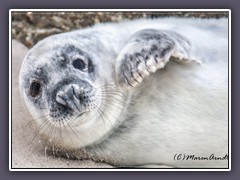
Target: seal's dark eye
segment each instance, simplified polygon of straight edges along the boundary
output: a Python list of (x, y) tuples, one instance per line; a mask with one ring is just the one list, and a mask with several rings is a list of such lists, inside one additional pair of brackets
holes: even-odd
[(41, 91), (41, 84), (38, 82), (35, 81), (31, 83), (30, 88), (30, 96), (35, 97), (39, 95)]
[(81, 59), (77, 59), (75, 60), (74, 60), (72, 64), (73, 64), (74, 68), (81, 70), (85, 70), (86, 69), (86, 65), (84, 61)]

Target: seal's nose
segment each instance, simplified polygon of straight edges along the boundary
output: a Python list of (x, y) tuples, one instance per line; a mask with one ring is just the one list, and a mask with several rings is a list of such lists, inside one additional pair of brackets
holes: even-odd
[(56, 94), (56, 99), (57, 103), (61, 104), (62, 105), (70, 108), (75, 111), (81, 111), (82, 107), (81, 100), (80, 102), (81, 95), (83, 91), (81, 87), (75, 84), (69, 84), (60, 89)]

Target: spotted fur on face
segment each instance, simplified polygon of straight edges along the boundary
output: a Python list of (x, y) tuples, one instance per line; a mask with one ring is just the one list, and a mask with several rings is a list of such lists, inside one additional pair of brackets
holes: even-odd
[[(73, 45), (68, 45), (60, 46), (58, 45), (52, 48), (55, 53), (49, 51), (39, 56), (39, 61), (32, 60), (31, 64), (26, 64), (32, 68), (25, 73), (24, 82), (23, 83), (26, 96), (30, 101), (32, 105), (40, 109), (48, 109), (48, 117), (54, 122), (63, 122), (73, 118), (75, 118), (99, 106), (99, 100), (97, 100), (97, 91), (93, 84), (96, 77), (95, 75), (97, 71), (91, 57), (80, 49)], [(80, 65), (75, 65), (74, 62), (80, 63)], [(31, 60), (31, 53), (28, 58)], [(69, 77), (67, 78), (60, 78), (58, 77)]]

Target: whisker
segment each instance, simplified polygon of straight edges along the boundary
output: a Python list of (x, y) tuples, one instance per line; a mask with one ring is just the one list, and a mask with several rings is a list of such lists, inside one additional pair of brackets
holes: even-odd
[(63, 128), (64, 127), (66, 134), (71, 142), (72, 143), (72, 147), (74, 147), (74, 144), (70, 135), (66, 126), (64, 124)]
[[(73, 127), (71, 121), (68, 121), (67, 124), (70, 128), (72, 131), (76, 136), (77, 137), (80, 139), (79, 135), (74, 131), (77, 130), (78, 131), (74, 126), (73, 124)], [(74, 129), (75, 129), (76, 130), (74, 130)]]
[(105, 113), (105, 112), (100, 109), (102, 108), (97, 108), (100, 112), (100, 113), (106, 117), (108, 121), (111, 125), (113, 128), (113, 125), (111, 121)]
[(105, 121), (102, 115), (101, 110), (100, 112), (98, 108), (96, 109), (98, 113), (103, 121), (103, 122), (105, 126)]
[(29, 144), (31, 147), (31, 145), (35, 139), (39, 134), (42, 129), (48, 124), (49, 124), (48, 119), (46, 119), (46, 120), (42, 122), (42, 123), (39, 127), (37, 131), (36, 130), (35, 134)]
[[(120, 107), (125, 106), (125, 103), (124, 102), (117, 99), (108, 99), (104, 97), (100, 97), (98, 96), (99, 99), (109, 103), (112, 102), (116, 103), (117, 104), (122, 106)], [(113, 105), (115, 104), (110, 104)]]

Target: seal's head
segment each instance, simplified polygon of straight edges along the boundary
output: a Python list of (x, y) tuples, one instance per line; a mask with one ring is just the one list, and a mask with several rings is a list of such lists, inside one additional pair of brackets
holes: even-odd
[[(114, 86), (108, 85), (114, 81), (111, 69), (113, 65), (109, 64), (104, 64), (99, 55), (86, 49), (90, 48), (84, 45), (83, 41), (80, 43), (66, 34), (53, 36), (41, 41), (33, 48), (28, 53), (23, 62), (20, 73), (20, 91), (26, 106), (36, 123), (39, 129), (39, 133), (52, 144), (58, 145), (65, 148), (79, 148), (101, 140), (105, 135), (111, 131), (112, 126), (116, 126), (119, 122), (118, 117), (123, 107), (123, 97), (115, 90)], [(61, 39), (69, 39), (64, 41)]]

